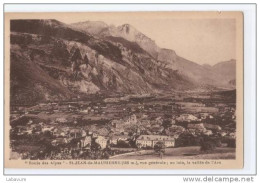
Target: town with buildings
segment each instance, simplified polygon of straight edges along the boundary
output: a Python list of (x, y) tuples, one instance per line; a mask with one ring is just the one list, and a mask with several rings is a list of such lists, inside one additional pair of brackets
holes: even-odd
[(50, 101), (31, 106), (15, 105), (11, 105), (10, 125), (11, 154), (12, 159), (48, 159), (52, 160), (69, 159), (109, 159), (121, 155), (132, 153), (138, 156), (138, 152), (149, 152), (159, 146), (157, 144), (163, 144), (162, 148), (169, 149), (194, 146), (199, 146), (203, 147), (209, 143), (215, 148), (227, 147), (235, 149), (236, 143), (236, 102), (235, 91), (221, 91), (219, 92), (206, 92), (202, 93), (190, 92), (159, 95), (139, 95), (117, 96), (97, 96), (87, 100), (55, 101)]

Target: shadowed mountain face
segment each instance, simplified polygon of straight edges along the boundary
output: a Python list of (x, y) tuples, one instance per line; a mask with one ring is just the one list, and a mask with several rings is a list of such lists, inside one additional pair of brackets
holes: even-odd
[(114, 94), (112, 93), (133, 94), (138, 94), (168, 92), (179, 90), (203, 89), (207, 88), (226, 87), (234, 86), (233, 78), (227, 76), (228, 80), (223, 81), (223, 75), (229, 75), (232, 65), (229, 70), (223, 70), (221, 65), (217, 65), (210, 68), (206, 68), (202, 66), (178, 56), (173, 50), (163, 49), (159, 48), (152, 40), (141, 33), (131, 26), (127, 24), (118, 27), (108, 26), (102, 22), (82, 22), (70, 25), (65, 24), (56, 20), (11, 20), (11, 34), (10, 38), (11, 46), (11, 103), (35, 103), (40, 101), (53, 100), (61, 100), (70, 99), (76, 97), (83, 97), (90, 94), (97, 93)]

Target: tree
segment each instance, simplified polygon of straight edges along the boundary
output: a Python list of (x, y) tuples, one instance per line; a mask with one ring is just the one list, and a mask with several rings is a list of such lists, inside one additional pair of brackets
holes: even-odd
[(200, 150), (203, 151), (207, 152), (212, 151), (215, 149), (216, 149), (217, 144), (217, 140), (206, 136), (203, 136), (205, 137), (201, 139), (201, 146)]
[(168, 135), (166, 134), (170, 131), (168, 131), (169, 127), (171, 127), (173, 123), (172, 122), (172, 115), (166, 114), (165, 113), (164, 120), (163, 119), (162, 124), (163, 128), (164, 128), (162, 133), (165, 135)]
[(101, 150), (101, 148), (100, 144), (99, 144), (94, 141), (92, 141), (91, 146), (91, 151), (92, 151), (96, 152)]
[(43, 133), (43, 134), (45, 137), (52, 138), (53, 136), (51, 132), (51, 131), (48, 130)]
[(192, 134), (188, 133), (182, 133), (176, 141), (176, 147), (180, 147), (191, 146), (200, 145), (200, 143), (197, 143), (196, 140), (196, 136), (195, 138)]
[(142, 145), (140, 144), (142, 143), (137, 143), (136, 146), (136, 153), (141, 153), (137, 151), (141, 150)]
[(163, 157), (164, 152), (165, 154), (165, 146), (164, 142), (160, 141), (158, 142), (154, 145), (154, 149), (155, 153), (159, 153), (161, 160)]
[(142, 144), (140, 143), (138, 143), (136, 144), (137, 150), (140, 150), (142, 146)]
[(168, 118), (166, 119), (164, 119), (162, 125), (164, 128), (165, 129), (167, 129), (172, 126), (172, 119)]
[(216, 148), (215, 144), (209, 141), (204, 141), (201, 143), (201, 147), (200, 150), (203, 151), (209, 152), (210, 151), (214, 150)]
[(124, 148), (129, 148), (130, 147), (129, 143), (126, 142), (122, 140), (119, 140), (117, 143), (117, 147)]
[(79, 154), (80, 153), (76, 150), (72, 150), (71, 153), (72, 159), (77, 159)]
[(111, 157), (112, 152), (110, 147), (108, 147), (104, 149), (102, 153), (102, 158), (105, 159), (109, 159), (110, 155)]
[(236, 146), (236, 139), (228, 139), (227, 141), (227, 145), (228, 147), (232, 147), (235, 148)]

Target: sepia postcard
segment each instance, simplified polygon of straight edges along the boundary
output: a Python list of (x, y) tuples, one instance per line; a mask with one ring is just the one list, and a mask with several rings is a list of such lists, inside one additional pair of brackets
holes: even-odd
[(220, 12), (212, 11), (210, 12), (97, 12), (29, 13), (5, 13), (5, 122), (4, 126), (5, 168), (111, 169), (243, 169), (243, 12)]

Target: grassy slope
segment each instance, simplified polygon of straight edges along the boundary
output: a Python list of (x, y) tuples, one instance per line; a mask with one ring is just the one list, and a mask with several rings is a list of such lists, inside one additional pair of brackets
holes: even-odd
[[(164, 156), (163, 159), (234, 159), (235, 157), (235, 148), (217, 148), (214, 152), (201, 154), (203, 153), (200, 151), (200, 147), (196, 146), (191, 146), (189, 147), (167, 148)], [(139, 160), (148, 159), (160, 159), (159, 155), (155, 154), (153, 150), (146, 150), (146, 151), (140, 154), (135, 154), (118, 156), (112, 159), (135, 159)]]

